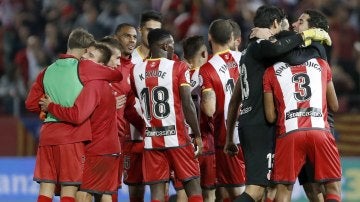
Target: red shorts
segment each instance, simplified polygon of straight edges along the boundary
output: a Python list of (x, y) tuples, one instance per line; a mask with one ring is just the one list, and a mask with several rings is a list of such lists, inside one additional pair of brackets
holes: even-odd
[(239, 152), (237, 156), (232, 157), (224, 153), (223, 148), (216, 148), (216, 174), (218, 183), (217, 185), (221, 187), (239, 187), (244, 185), (245, 183), (245, 166), (242, 151), (239, 146)]
[(171, 171), (171, 175), (170, 176), (173, 186), (175, 190), (180, 190), (184, 189), (182, 181), (177, 178), (174, 173), (174, 171)]
[(143, 184), (142, 164), (142, 158), (143, 154), (141, 153), (126, 153), (124, 154), (123, 167), (123, 173), (124, 179), (123, 177), (124, 184), (131, 185), (136, 185)]
[(182, 147), (163, 149), (165, 150), (144, 150), (143, 156), (142, 167), (144, 178), (145, 184), (152, 184), (162, 182), (169, 181), (170, 175), (170, 170), (174, 170), (174, 174), (180, 181), (185, 182), (192, 179), (200, 177), (199, 165), (197, 160), (194, 154), (194, 148), (190, 143), (189, 145)]
[(302, 167), (305, 163), (307, 157), (314, 166), (314, 178), (316, 182), (339, 181), (341, 178), (340, 157), (333, 137), (330, 132), (319, 130), (304, 130), (302, 131), (297, 131), (276, 139), (276, 144), (274, 160), (274, 165), (272, 178), (275, 183), (288, 184), (294, 184), (297, 177)]
[(85, 147), (83, 142), (77, 142), (79, 143), (66, 144), (62, 145), (40, 146), (38, 148), (35, 167), (34, 176), (34, 181), (41, 182), (48, 182), (57, 184), (68, 185), (78, 185), (82, 183), (83, 169), (85, 160), (84, 149)]
[(214, 189), (216, 185), (216, 169), (215, 154), (210, 154), (208, 155), (202, 155), (198, 157), (200, 167), (201, 179), (200, 177), (201, 183), (200, 181), (202, 189)]
[(112, 194), (117, 192), (118, 184), (119, 184), (118, 180), (118, 176), (120, 161), (120, 156), (110, 155), (100, 155), (98, 156), (86, 156), (86, 159), (84, 169), (83, 178), (83, 182), (80, 187), (80, 190), (90, 193), (105, 194)]
[[(199, 164), (200, 168), (200, 176), (201, 174), (200, 181), (202, 189), (215, 189), (216, 187), (216, 171), (215, 154), (208, 154), (206, 155), (202, 155), (198, 157)], [(172, 171), (171, 179), (172, 178), (173, 185), (175, 189), (175, 190), (179, 190), (184, 189), (182, 182), (175, 176)]]

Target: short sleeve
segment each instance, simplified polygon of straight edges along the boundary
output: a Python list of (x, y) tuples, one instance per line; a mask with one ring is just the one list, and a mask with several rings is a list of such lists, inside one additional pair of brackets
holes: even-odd
[(271, 80), (273, 71), (273, 67), (269, 68), (268, 67), (265, 71), (264, 75), (263, 76), (263, 91), (266, 92), (270, 93), (274, 90), (272, 90), (272, 85)]
[(183, 86), (186, 85), (190, 86), (190, 71), (186, 64), (187, 63), (181, 62), (177, 63), (175, 63), (175, 67), (178, 71), (178, 82), (179, 86)]
[(204, 90), (213, 89), (212, 80), (210, 75), (208, 71), (209, 67), (210, 69), (209, 63), (206, 63), (200, 68), (199, 73), (199, 84), (201, 87), (202, 91)]

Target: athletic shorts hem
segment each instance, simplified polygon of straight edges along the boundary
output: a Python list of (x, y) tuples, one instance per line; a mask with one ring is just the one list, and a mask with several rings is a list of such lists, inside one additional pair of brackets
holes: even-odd
[(127, 182), (123, 181), (123, 183), (129, 186), (135, 186), (140, 185), (144, 185), (144, 183), (140, 182), (142, 183), (137, 182), (131, 183), (133, 182)]
[(241, 183), (243, 184), (217, 184), (216, 187), (240, 187), (245, 186), (245, 183)]
[(99, 191), (95, 190), (83, 189), (79, 189), (79, 191), (81, 191), (94, 194), (106, 194), (111, 195), (115, 193), (117, 193), (117, 191)]
[(186, 182), (191, 180), (200, 178), (200, 176), (193, 176), (182, 180), (182, 182)]
[(37, 178), (33, 178), (33, 182), (34, 181), (38, 183), (51, 183), (55, 184), (58, 183), (54, 180), (41, 179)]
[[(267, 187), (272, 183), (268, 182), (249, 182), (249, 181), (244, 184), (246, 185), (252, 185), (264, 187)], [(271, 182), (274, 184), (276, 184), (276, 182)]]
[(145, 182), (142, 184), (147, 185), (151, 185), (160, 183), (164, 183), (169, 182), (170, 179), (162, 179), (164, 180), (152, 181)]
[(78, 186), (82, 184), (82, 182), (58, 182), (58, 184), (68, 186)]
[(295, 181), (273, 181), (274, 184), (279, 184), (290, 185), (294, 185), (295, 183)]
[(331, 178), (327, 179), (317, 180), (315, 181), (319, 183), (323, 183), (332, 182), (341, 181), (341, 178)]

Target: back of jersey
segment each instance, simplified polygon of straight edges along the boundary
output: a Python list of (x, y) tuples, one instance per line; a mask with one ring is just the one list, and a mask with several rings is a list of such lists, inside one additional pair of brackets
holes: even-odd
[[(239, 63), (241, 54), (237, 52), (227, 50), (216, 54), (206, 63), (200, 68), (200, 71), (202, 91), (207, 91), (205, 90), (211, 89), (215, 92), (216, 96), (216, 110), (213, 117), (215, 125), (214, 126), (214, 131), (216, 146), (221, 147), (225, 146), (226, 138), (226, 120), (228, 112), (228, 108), (229, 104), (233, 91), (236, 82), (239, 77)], [(234, 134), (235, 142), (239, 144), (238, 135), (238, 131), (236, 127)]]
[(321, 59), (311, 59), (300, 65), (291, 66), (285, 63), (281, 62), (274, 65), (270, 68), (266, 70), (264, 77), (264, 87), (265, 92), (271, 90), (274, 96), (278, 115), (277, 124), (277, 134), (279, 135), (298, 130), (320, 129), (322, 130), (330, 128), (327, 121), (327, 107), (326, 94), (327, 84), (331, 79), (331, 71), (327, 62)]
[(181, 102), (179, 89), (181, 85), (189, 85), (189, 71), (185, 63), (181, 62), (177, 62), (163, 58), (159, 59), (149, 59), (142, 63), (135, 65), (131, 77), (132, 83), (136, 89), (136, 93), (139, 98), (146, 125), (145, 138), (144, 137), (145, 149), (158, 149), (183, 146), (189, 143), (190, 139), (187, 134)]

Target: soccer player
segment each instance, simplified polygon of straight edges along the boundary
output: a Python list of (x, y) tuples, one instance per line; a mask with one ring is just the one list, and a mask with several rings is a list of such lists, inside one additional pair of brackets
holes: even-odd
[[(208, 53), (204, 38), (201, 36), (196, 35), (191, 37), (186, 38), (183, 42), (183, 47), (184, 57), (186, 61), (190, 67), (190, 75), (191, 93), (194, 103), (196, 107), (200, 126), (201, 135), (203, 143), (203, 149), (202, 154), (198, 157), (201, 177), (200, 178), (200, 182), (202, 189), (202, 194), (205, 202), (210, 202), (215, 200), (216, 174), (215, 153), (214, 142), (213, 125), (212, 120), (207, 117), (200, 109), (201, 87), (200, 88), (199, 73), (200, 67), (207, 62), (208, 57)], [(190, 130), (190, 134), (192, 135), (191, 127)]]
[(172, 51), (174, 42), (171, 35), (168, 31), (161, 29), (154, 29), (148, 33), (148, 40), (152, 59), (147, 59), (142, 63), (136, 65), (131, 73), (131, 84), (133, 89), (140, 101), (142, 110), (145, 118), (146, 128), (144, 142), (143, 162), (142, 166), (145, 183), (150, 185), (151, 195), (151, 202), (163, 201), (165, 196), (165, 183), (169, 180), (171, 168), (175, 174), (182, 182), (190, 202), (203, 201), (202, 197), (199, 177), (200, 177), (198, 162), (195, 158), (194, 149), (189, 138), (184, 120), (188, 123), (194, 132), (195, 146), (197, 146), (200, 155), (202, 150), (202, 142), (199, 128), (197, 120), (195, 107), (191, 99), (190, 86), (189, 69), (185, 63), (167, 59), (168, 50)]
[(242, 40), (241, 39), (241, 30), (239, 25), (238, 24), (238, 23), (231, 19), (228, 19), (228, 20), (232, 26), (233, 28), (233, 41), (230, 46), (230, 50), (240, 52), (240, 45)]
[[(329, 36), (324, 32), (311, 30), (310, 32), (288, 36), (275, 41), (263, 40), (256, 38), (251, 39), (241, 58), (240, 67), (241, 76), (236, 85), (229, 104), (227, 122), (228, 130), (225, 149), (224, 151), (231, 155), (237, 154), (238, 150), (233, 141), (234, 135), (232, 132), (235, 127), (240, 103), (242, 103), (239, 119), (239, 133), (242, 151), (244, 155), (246, 170), (246, 186), (245, 191), (236, 201), (258, 201), (263, 197), (265, 188), (269, 186), (269, 182), (271, 171), (272, 157), (274, 142), (274, 126), (266, 121), (263, 107), (262, 76), (266, 67), (274, 63), (272, 58), (279, 56), (302, 44), (306, 40), (314, 38), (320, 40)], [(273, 6), (262, 6), (257, 11), (254, 20), (255, 27), (270, 28), (271, 32), (276, 34), (281, 31), (281, 23), (285, 16), (282, 10)]]
[[(128, 116), (124, 116), (125, 110), (129, 109), (128, 113), (132, 113), (135, 117), (137, 115), (139, 116), (134, 107), (135, 106), (139, 107), (140, 113), (141, 114), (140, 105), (136, 103), (135, 97), (130, 85), (129, 78), (131, 69), (134, 65), (132, 62), (132, 54), (135, 48), (137, 37), (136, 28), (130, 24), (124, 23), (119, 25), (118, 25), (115, 31), (115, 36), (119, 41), (122, 48), (122, 56), (120, 59), (122, 65), (121, 67), (121, 71), (125, 79), (119, 83), (114, 83), (113, 86), (118, 95), (125, 95), (126, 101), (124, 107), (118, 109), (118, 114), (119, 134), (122, 138), (123, 152), (123, 164), (124, 182), (129, 188), (129, 194), (130, 202), (142, 202), (144, 199), (145, 188), (143, 183), (142, 166), (142, 154), (144, 146), (142, 135), (139, 131), (143, 131), (139, 126), (135, 127), (129, 124)], [(138, 122), (143, 122), (143, 120), (139, 120)]]
[[(227, 155), (222, 151), (225, 144), (227, 127), (226, 129), (226, 120), (228, 104), (231, 96), (234, 85), (239, 77), (239, 63), (242, 53), (229, 50), (232, 39), (233, 28), (231, 24), (228, 20), (219, 19), (214, 21), (210, 24), (208, 37), (214, 54), (210, 60), (201, 67), (199, 71), (200, 83), (202, 89), (201, 96), (201, 110), (209, 117), (211, 117), (214, 124), (214, 135), (216, 167), (216, 177), (218, 182), (217, 187), (226, 187), (226, 192), (221, 193), (221, 198), (224, 200), (230, 200), (241, 194), (242, 190), (241, 189), (245, 182), (245, 170), (241, 151), (233, 157)], [(236, 135), (237, 144), (239, 139)]]
[(341, 174), (340, 159), (334, 138), (331, 134), (327, 119), (327, 106), (334, 112), (338, 110), (338, 104), (332, 80), (331, 70), (328, 64), (325, 60), (318, 58), (313, 58), (300, 65), (292, 65), (287, 63), (281, 62), (276, 63), (265, 71), (263, 80), (264, 90), (264, 101), (266, 118), (271, 123), (276, 121), (276, 143), (273, 173), (272, 179), (277, 185), (276, 201), (290, 201), (293, 185), (300, 170), (308, 159), (314, 167), (314, 177), (315, 181), (324, 184), (326, 193), (325, 202), (341, 202), (341, 196), (340, 186)]
[[(82, 173), (84, 161), (84, 152), (85, 142), (91, 140), (90, 119), (79, 125), (75, 125), (68, 123), (59, 121), (49, 112), (45, 118), (41, 130), (34, 174), (34, 180), (40, 183), (38, 202), (43, 202), (52, 201), (56, 184), (61, 184), (61, 201), (70, 202), (75, 201), (75, 195), (82, 180)], [(88, 60), (80, 60), (80, 57), (86, 52), (88, 47), (94, 42), (93, 36), (83, 29), (74, 29), (69, 36), (66, 54), (62, 54), (59, 59), (40, 73), (31, 88), (25, 103), (28, 110), (38, 113), (40, 112), (39, 101), (45, 94), (49, 95), (51, 99), (63, 105), (72, 106), (85, 83), (93, 79), (104, 79), (110, 81), (122, 80), (121, 73), (116, 71), (100, 67), (100, 65)]]
[[(329, 27), (327, 19), (325, 15), (320, 12), (316, 10), (305, 10), (296, 21), (292, 23), (292, 27), (294, 31), (299, 33), (303, 31), (307, 30), (311, 28), (320, 28), (328, 32)], [(313, 166), (307, 163), (303, 168), (300, 173), (298, 177), (299, 182), (303, 187), (306, 194), (309, 200), (313, 202), (324, 201), (324, 197), (323, 195), (324, 191), (324, 187), (320, 186), (319, 187), (320, 183), (315, 183), (314, 178), (314, 173)], [(328, 122), (332, 133), (334, 136), (334, 121), (333, 114), (330, 109), (328, 112)], [(325, 59), (329, 60), (328, 56), (331, 54), (327, 53)], [(330, 50), (331, 47), (325, 46), (326, 50)]]
[(159, 12), (152, 10), (141, 13), (140, 24), (138, 28), (141, 38), (140, 45), (133, 51), (132, 56), (132, 62), (133, 64), (137, 64), (143, 61), (150, 56), (150, 48), (148, 42), (148, 34), (150, 30), (161, 28), (162, 26), (162, 16)]
[[(65, 107), (59, 104), (54, 103), (48, 98), (42, 98), (39, 103), (44, 111), (48, 111), (56, 117), (63, 121), (75, 124), (79, 124), (90, 118), (92, 137), (91, 142), (86, 145), (85, 150), (85, 160), (83, 176), (83, 182), (80, 187), (80, 191), (77, 194), (77, 200), (82, 201), (91, 202), (93, 194), (102, 194), (101, 202), (112, 202), (111, 194), (117, 190), (119, 165), (120, 144), (117, 133), (115, 114), (116, 110), (115, 100), (110, 86), (108, 82), (103, 80), (95, 80), (87, 82), (72, 107)], [(82, 57), (104, 65), (108, 63), (111, 57), (111, 51), (105, 44), (94, 43)]]

